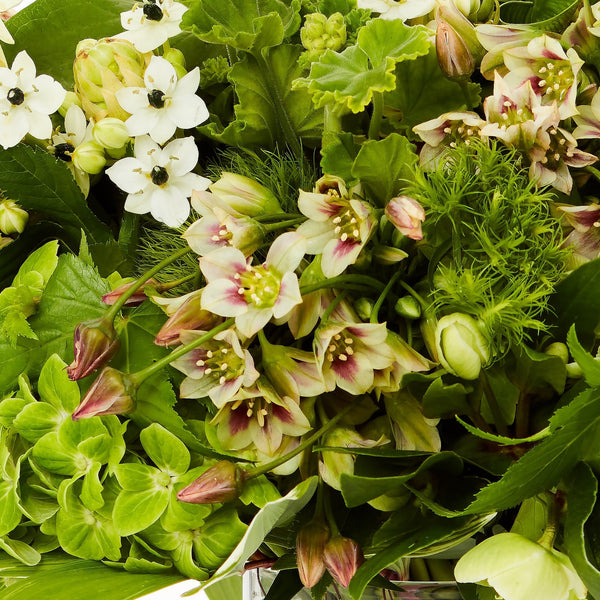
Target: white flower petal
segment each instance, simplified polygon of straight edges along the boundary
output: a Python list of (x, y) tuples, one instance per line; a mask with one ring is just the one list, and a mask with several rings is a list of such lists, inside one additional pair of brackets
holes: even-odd
[(153, 123), (151, 126), (147, 125), (145, 131), (147, 131), (152, 139), (158, 143), (163, 144), (169, 140), (174, 134), (177, 127), (169, 117), (170, 116), (163, 111), (165, 109), (155, 110), (155, 118)]
[(157, 187), (152, 195), (150, 212), (154, 218), (170, 227), (179, 227), (185, 222), (190, 212), (190, 204), (186, 197), (181, 195), (177, 190), (168, 185), (163, 188)]
[(174, 140), (165, 146), (164, 152), (176, 159), (171, 161), (170, 172), (177, 176), (181, 176), (191, 171), (197, 165), (199, 154), (198, 149), (192, 136)]
[(149, 91), (157, 89), (166, 93), (174, 89), (177, 82), (177, 76), (173, 65), (163, 58), (155, 55), (152, 58), (144, 74), (144, 83)]
[(18, 76), (21, 89), (25, 88), (29, 88), (36, 78), (36, 68), (34, 62), (24, 49), (17, 54), (12, 64), (11, 69)]
[(209, 112), (204, 102), (199, 96), (193, 95), (187, 95), (174, 97), (166, 110), (170, 118), (176, 125), (182, 129), (190, 129), (197, 126), (205, 121), (209, 118)]
[(28, 120), (24, 112), (19, 110), (17, 111), (14, 110), (5, 115), (0, 115), (0, 144), (5, 149), (12, 147), (18, 144), (28, 132), (29, 126)]
[[(149, 107), (145, 107), (134, 112), (125, 122), (128, 134), (132, 137), (140, 136), (149, 133), (159, 119), (159, 115), (156, 109)], [(157, 139), (153, 141), (160, 143)]]
[(125, 87), (115, 91), (115, 97), (123, 109), (127, 112), (133, 115), (139, 111), (150, 106), (146, 89), (141, 87)]
[(113, 182), (122, 190), (130, 194), (134, 194), (143, 190), (147, 187), (149, 183), (148, 172), (145, 167), (137, 158), (131, 157), (127, 157), (118, 161), (112, 166), (106, 170), (106, 173)]
[(232, 316), (237, 317), (248, 311), (248, 306), (242, 295), (238, 294), (238, 286), (232, 281), (225, 279), (219, 279), (215, 281), (207, 284), (203, 290), (201, 304), (202, 308), (218, 315), (228, 317)]
[(50, 139), (52, 132), (52, 125), (50, 117), (47, 114), (34, 111), (28, 113), (27, 119), (28, 121), (28, 133), (32, 136), (38, 139)]
[(265, 263), (274, 269), (280, 274), (294, 271), (299, 265), (306, 252), (307, 241), (302, 235), (296, 232), (287, 232), (277, 237), (271, 245), (267, 255)]
[(200, 72), (199, 67), (195, 67), (194, 69), (186, 74), (177, 82), (176, 91), (174, 95), (179, 96), (195, 95), (198, 89), (200, 81)]
[(87, 122), (83, 110), (77, 105), (73, 104), (66, 112), (64, 124), (66, 133), (71, 136), (75, 146), (80, 144), (83, 140), (86, 132)]
[(42, 75), (34, 79), (32, 86), (39, 91), (29, 91), (26, 98), (27, 106), (33, 110), (46, 114), (51, 114), (57, 111), (65, 99), (66, 93), (62, 85), (47, 75)]
[(263, 309), (258, 309), (250, 305), (247, 312), (236, 316), (236, 326), (240, 333), (246, 337), (249, 338), (254, 335), (268, 323), (273, 315), (271, 309), (267, 308)]

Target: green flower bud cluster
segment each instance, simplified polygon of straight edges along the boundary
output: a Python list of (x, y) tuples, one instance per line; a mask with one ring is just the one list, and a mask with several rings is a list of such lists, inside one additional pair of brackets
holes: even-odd
[(303, 61), (310, 62), (317, 60), (326, 50), (330, 49), (336, 51), (340, 50), (346, 42), (346, 26), (344, 17), (341, 13), (337, 12), (328, 17), (320, 13), (315, 13), (307, 14), (305, 18), (305, 22), (300, 32), (300, 36), (302, 44), (307, 51), (303, 56)]
[(218, 56), (216, 57), (206, 59), (203, 63), (200, 72), (200, 84), (203, 89), (210, 87), (212, 85), (227, 82), (227, 78), (231, 67), (226, 57), (222, 56)]
[(453, 0), (456, 6), (472, 23), (482, 23), (487, 21), (490, 19), (495, 6), (494, 0)]

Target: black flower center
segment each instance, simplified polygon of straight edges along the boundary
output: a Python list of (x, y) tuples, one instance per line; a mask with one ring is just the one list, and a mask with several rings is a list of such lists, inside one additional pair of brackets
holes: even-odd
[(158, 109), (163, 108), (165, 103), (164, 98), (164, 94), (161, 90), (153, 89), (148, 94), (148, 100), (151, 106)]
[(158, 166), (154, 166), (151, 172), (151, 177), (152, 183), (158, 186), (164, 185), (168, 181), (169, 177), (167, 171), (164, 167)]
[(54, 151), (55, 157), (66, 162), (71, 162), (72, 158), (72, 154), (75, 148), (72, 144), (68, 143), (60, 143), (54, 146)]
[(147, 3), (144, 3), (143, 8), (143, 12), (146, 17), (150, 20), (156, 21), (160, 21), (163, 17), (163, 13), (162, 9), (152, 1)]
[(7, 98), (12, 105), (17, 106), (23, 103), (25, 97), (23, 91), (18, 88), (13, 88), (8, 91)]

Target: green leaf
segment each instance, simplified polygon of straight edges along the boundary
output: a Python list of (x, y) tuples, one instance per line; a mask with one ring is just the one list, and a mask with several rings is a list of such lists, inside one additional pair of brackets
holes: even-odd
[(15, 419), (13, 425), (16, 431), (25, 439), (30, 442), (35, 443), (46, 434), (57, 430), (62, 421), (70, 416), (64, 413), (53, 406), (44, 402), (37, 402), (35, 403), (27, 404)]
[(85, 474), (82, 483), (82, 490), (80, 495), (80, 499), (84, 506), (93, 511), (100, 509), (104, 506), (104, 499), (102, 496), (103, 487), (99, 477), (99, 473), (102, 466), (100, 462), (94, 462)]
[(57, 354), (53, 354), (46, 362), (41, 370), (38, 382), (38, 391), (41, 400), (48, 403), (58, 409), (63, 410), (69, 413), (73, 412), (80, 402), (80, 393), (79, 388), (76, 382), (70, 380), (66, 372), (67, 364)]
[(0, 481), (0, 536), (3, 536), (10, 532), (20, 523), (22, 514), (18, 502), (18, 498), (16, 489), (17, 481), (5, 480)]
[(456, 416), (456, 420), (468, 431), (477, 437), (503, 445), (517, 445), (525, 443), (537, 442), (545, 438), (550, 434), (549, 427), (547, 427), (532, 435), (524, 438), (512, 438), (483, 431), (473, 426)]
[(430, 385), (423, 396), (423, 413), (426, 418), (436, 418), (449, 417), (455, 414), (462, 414), (469, 413), (471, 409), (466, 396), (472, 391), (468, 389), (461, 383), (445, 384), (442, 378), (438, 376)]
[(352, 172), (352, 167), (359, 149), (353, 142), (353, 135), (350, 133), (340, 133), (338, 134), (331, 134), (330, 143), (324, 144), (321, 153), (322, 156), (320, 164), (323, 173), (339, 176), (349, 185), (354, 179)]
[(41, 561), (41, 556), (39, 552), (27, 544), (19, 540), (14, 540), (2, 535), (0, 538), (0, 549), (21, 562), (25, 565), (30, 566), (36, 565)]
[(55, 269), (58, 263), (58, 256), (57, 256), (59, 245), (58, 241), (54, 240), (45, 244), (40, 248), (31, 253), (22, 264), (13, 282), (14, 287), (23, 284), (23, 278), (29, 271), (34, 271), (42, 275), (44, 284), (48, 281)]
[(77, 324), (82, 321), (99, 317), (106, 312), (106, 307), (101, 301), (101, 296), (109, 291), (108, 287), (93, 269), (70, 254), (60, 256), (58, 264), (48, 283), (40, 301), (37, 313), (29, 320), (40, 341), (22, 341), (16, 349), (0, 339), (0, 362), (2, 366), (0, 373), (0, 392), (13, 390), (20, 373), (37, 374), (46, 360), (55, 352), (69, 363), (73, 357), (73, 332)]
[(586, 382), (592, 387), (600, 387), (600, 362), (587, 352), (582, 347), (578, 340), (574, 324), (569, 330), (567, 337), (567, 342), (571, 353), (574, 359), (581, 368), (583, 372)]
[(173, 532), (199, 528), (207, 517), (213, 510), (212, 505), (195, 504), (183, 502), (177, 500), (177, 492), (198, 477), (205, 469), (201, 468), (190, 471), (182, 481), (178, 481), (172, 488), (168, 506), (165, 512), (160, 516), (160, 526), (166, 531)]
[(585, 525), (591, 514), (597, 499), (598, 481), (589, 467), (584, 463), (580, 463), (569, 475), (566, 479), (568, 506), (566, 513), (564, 528), (564, 540), (565, 550), (582, 580), (590, 593), (595, 598), (600, 597), (600, 571), (590, 560), (586, 547)]
[(298, 139), (302, 139), (309, 145), (315, 145), (320, 139), (323, 123), (323, 112), (315, 109), (307, 92), (303, 89), (292, 89), (292, 81), (301, 75), (302, 71), (297, 61), (302, 47), (287, 45), (283, 45), (268, 50), (264, 56), (256, 57), (248, 55), (233, 65), (228, 77), (234, 86), (238, 103), (234, 107), (235, 119), (224, 128), (215, 122), (201, 127), (200, 131), (221, 142), (240, 147), (283, 148), (287, 143), (293, 150), (298, 144)]
[(205, 568), (214, 569), (220, 567), (239, 543), (248, 528), (239, 518), (236, 511), (230, 508), (221, 508), (206, 518), (202, 526), (198, 529), (193, 542), (197, 562)]
[(441, 72), (434, 47), (425, 56), (421, 56), (411, 61), (405, 61), (397, 65), (395, 71), (397, 82), (395, 89), (385, 94), (384, 100), (385, 106), (385, 113), (408, 137), (414, 138), (418, 137), (411, 132), (414, 126), (437, 117), (443, 113), (474, 108), (481, 101), (478, 92), (479, 86), (469, 83), (471, 103), (467, 106), (463, 90), (459, 84), (450, 80)]
[[(84, 38), (95, 38), (110, 37), (121, 31), (120, 12), (130, 10), (132, 5), (129, 0), (62, 0), (58, 2), (51, 0), (37, 0), (31, 5), (26, 7), (11, 18), (7, 25), (15, 41), (15, 46), (5, 45), (4, 49), (9, 63), (20, 50), (26, 49), (36, 65), (38, 74), (46, 73), (61, 82), (66, 89), (73, 88), (73, 63), (77, 43)], [(61, 28), (58, 36), (56, 26)]]
[(592, 438), (596, 436), (600, 419), (600, 391), (587, 389), (569, 404), (558, 410), (550, 420), (551, 435), (529, 451), (508, 469), (500, 480), (489, 485), (480, 492), (465, 513), (478, 513), (502, 510), (514, 506), (523, 500), (549, 489), (558, 483), (565, 473), (569, 472), (582, 456), (584, 452), (584, 445)]
[(180, 475), (186, 472), (189, 467), (190, 461), (190, 455), (184, 443), (158, 423), (154, 423), (143, 430), (140, 434), (140, 440), (149, 457), (160, 470), (171, 475)]
[(59, 541), (62, 548), (67, 552), (77, 557), (98, 560), (105, 558), (117, 561), (120, 557), (121, 540), (110, 517), (103, 511), (91, 511), (78, 499), (82, 489), (82, 482), (66, 480), (61, 485), (59, 496), (60, 509), (57, 514), (56, 528)]
[(418, 162), (418, 158), (414, 151), (415, 147), (402, 135), (393, 133), (382, 140), (370, 140), (363, 144), (352, 166), (352, 175), (360, 180), (365, 185), (379, 205), (383, 206), (400, 191), (408, 180), (412, 179), (412, 170)]
[(577, 0), (534, 0), (532, 1), (515, 1), (503, 3), (501, 9), (501, 16), (502, 20), (508, 23), (523, 23), (530, 24), (541, 32), (545, 33), (550, 32), (561, 33), (571, 21), (577, 10), (580, 4)]
[(114, 525), (119, 535), (124, 536), (131, 535), (147, 528), (161, 516), (169, 502), (169, 490), (165, 487), (156, 485), (151, 489), (133, 492), (129, 491), (122, 491), (115, 501), (113, 512)]
[(521, 389), (523, 394), (539, 390), (543, 390), (550, 385), (557, 393), (562, 394), (566, 381), (566, 368), (560, 357), (535, 351), (525, 345), (521, 344), (515, 352), (513, 368), (509, 374), (511, 381)]
[(557, 330), (553, 332), (556, 339), (563, 339), (573, 323), (576, 328), (577, 336), (585, 347), (590, 347), (594, 341), (595, 337), (594, 331), (600, 320), (600, 304), (596, 300), (600, 295), (600, 259), (595, 259), (580, 266), (556, 286), (556, 291), (550, 302), (550, 314), (556, 315)]
[(299, 2), (292, 1), (289, 6), (279, 0), (258, 0), (249, 4), (246, 0), (194, 0), (184, 17), (182, 25), (184, 29), (189, 29), (203, 41), (216, 44), (223, 44), (236, 49), (257, 54), (261, 49), (280, 45), (284, 38), (294, 33), (300, 25)]
[(49, 153), (23, 144), (5, 150), (0, 148), (0, 188), (6, 196), (18, 201), (21, 207), (27, 210), (35, 210), (42, 214), (49, 220), (58, 222), (64, 229), (66, 235), (65, 240), (74, 251), (78, 248), (82, 229), (90, 242), (108, 241), (112, 236), (109, 228), (99, 220), (89, 208), (83, 195), (65, 164)]

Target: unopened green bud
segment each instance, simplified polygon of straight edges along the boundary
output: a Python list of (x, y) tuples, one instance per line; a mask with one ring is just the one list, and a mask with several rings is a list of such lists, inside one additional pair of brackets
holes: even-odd
[(338, 12), (333, 14), (328, 18), (324, 15), (320, 13), (313, 13), (306, 15), (304, 25), (300, 32), (301, 41), (303, 46), (312, 54), (317, 56), (329, 49), (336, 51), (342, 48), (346, 41), (346, 27), (343, 15)]
[(369, 299), (365, 297), (360, 297), (362, 298), (357, 299), (353, 304), (355, 310), (360, 319), (364, 321), (369, 321), (371, 313), (374, 307), (374, 303)]
[(175, 48), (170, 48), (163, 54), (163, 58), (169, 62), (174, 68), (176, 72), (178, 78), (182, 78), (186, 74), (187, 74), (185, 58), (184, 54), (179, 50)]
[(494, 0), (453, 0), (456, 7), (466, 17), (473, 23), (479, 23), (487, 21), (491, 15), (492, 11), (494, 8)]
[(3, 234), (8, 235), (18, 233), (22, 233), (28, 221), (28, 214), (24, 209), (20, 208), (16, 202), (12, 200), (4, 200), (0, 202), (0, 230)]
[(569, 362), (569, 352), (567, 347), (565, 343), (560, 342), (556, 342), (551, 344), (546, 348), (544, 352), (549, 355), (559, 357), (565, 365)]
[(81, 102), (79, 98), (75, 92), (69, 91), (66, 94), (65, 99), (62, 104), (58, 110), (59, 114), (64, 118), (69, 108), (73, 105), (75, 105), (81, 108)]
[(112, 150), (120, 150), (130, 139), (125, 123), (121, 120), (113, 117), (108, 117), (102, 119), (95, 124), (92, 131), (93, 136), (96, 142), (104, 148)]
[(414, 297), (409, 295), (399, 298), (394, 307), (397, 314), (406, 318), (410, 320), (418, 319), (421, 315), (421, 307), (418, 301)]
[(472, 380), (477, 379), (481, 370), (488, 362), (490, 358), (490, 353), (487, 342), (477, 321), (469, 315), (458, 313), (454, 313), (443, 317), (438, 322), (435, 333), (435, 344), (438, 358), (443, 367), (451, 373), (466, 380)]
[(101, 172), (106, 163), (104, 149), (97, 141), (90, 141), (79, 145), (72, 153), (72, 163), (79, 169), (90, 174), (96, 174)]

